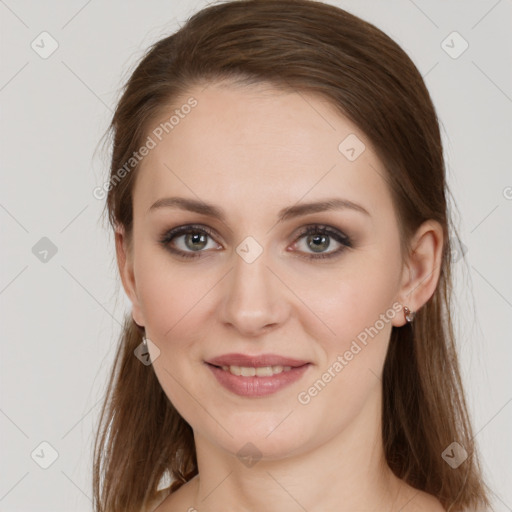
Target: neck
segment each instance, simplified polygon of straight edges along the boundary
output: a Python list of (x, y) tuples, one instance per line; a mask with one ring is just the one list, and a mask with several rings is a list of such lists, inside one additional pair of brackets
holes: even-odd
[(195, 432), (195, 439), (199, 473), (194, 480), (194, 508), (215, 512), (228, 510), (278, 512), (296, 512), (301, 509), (311, 512), (369, 510), (391, 511), (397, 502), (403, 482), (394, 475), (386, 463), (382, 443), (379, 397), (376, 403), (370, 404), (341, 432), (336, 433), (320, 446), (311, 441), (309, 450), (299, 448), (296, 454), (285, 458), (242, 461), (235, 455), (227, 452)]

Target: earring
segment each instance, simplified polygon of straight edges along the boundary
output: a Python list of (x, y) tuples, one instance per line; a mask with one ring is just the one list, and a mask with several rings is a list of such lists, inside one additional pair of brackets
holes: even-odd
[(142, 339), (142, 343), (147, 347), (147, 340), (145, 335), (143, 335)]
[(410, 311), (408, 307), (406, 306), (403, 307), (405, 319), (408, 323), (411, 323), (413, 321), (416, 314), (416, 312)]

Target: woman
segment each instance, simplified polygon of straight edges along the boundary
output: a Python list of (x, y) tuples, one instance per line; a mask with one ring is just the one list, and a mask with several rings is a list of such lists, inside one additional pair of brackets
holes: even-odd
[[(450, 256), (455, 235), (448, 216), (443, 152), (435, 109), (419, 72), (401, 48), (379, 29), (336, 7), (306, 0), (244, 0), (215, 4), (194, 15), (178, 32), (154, 44), (130, 78), (112, 119), (113, 150), (106, 206), (115, 237), (119, 273), (133, 308), (122, 333), (95, 446), (94, 491), (96, 511), (182, 510), (433, 511), (486, 510), (489, 500), (479, 467), (458, 368), (449, 308), (451, 287)], [(164, 478), (172, 479), (171, 487), (157, 490)]]

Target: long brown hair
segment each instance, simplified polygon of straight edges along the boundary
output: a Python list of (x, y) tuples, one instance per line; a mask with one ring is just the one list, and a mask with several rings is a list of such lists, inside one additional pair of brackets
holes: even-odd
[[(383, 375), (382, 437), (387, 461), (394, 473), (412, 486), (436, 496), (447, 509), (454, 512), (470, 507), (489, 508), (489, 498), (481, 474), (461, 383), (451, 315), (451, 272), (454, 229), (449, 216), (442, 145), (436, 112), (421, 75), (408, 55), (380, 29), (339, 8), (311, 0), (239, 0), (216, 3), (195, 14), (175, 33), (153, 44), (128, 80), (109, 127), (113, 148), (105, 208), (112, 228), (122, 226), (129, 239), (132, 232), (132, 189), (139, 165), (125, 166), (146, 140), (155, 120), (188, 95), (192, 86), (228, 79), (238, 83), (269, 83), (284, 90), (317, 94), (365, 132), (386, 169), (386, 177), (398, 216), (403, 250), (420, 223), (433, 218), (443, 226), (445, 240), (438, 286), (433, 296), (418, 312), (413, 324), (399, 328), (393, 327)], [(162, 390), (151, 365), (145, 366), (133, 355), (144, 333), (128, 315), (122, 330), (95, 440), (93, 487), (95, 512), (139, 511), (155, 498), (158, 486), (164, 477), (173, 481), (172, 492), (198, 472), (192, 429), (181, 417)], [(468, 458), (455, 470), (441, 456), (455, 440), (467, 451)]]

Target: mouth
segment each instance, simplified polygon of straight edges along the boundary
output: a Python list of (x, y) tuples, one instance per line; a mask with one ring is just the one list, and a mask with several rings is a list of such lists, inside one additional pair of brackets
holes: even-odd
[(284, 366), (280, 365), (270, 366), (265, 366), (255, 367), (245, 366), (229, 365), (231, 366), (224, 365), (220, 366), (212, 365), (225, 371), (229, 371), (232, 375), (246, 377), (268, 377), (279, 374), (283, 372), (288, 372), (293, 368), (290, 366)]
[(232, 353), (230, 354), (226, 354), (212, 358), (205, 362), (209, 364), (220, 367), (226, 367), (236, 366), (246, 368), (274, 367), (281, 366), (284, 368), (291, 367), (299, 367), (308, 363), (308, 361), (272, 354), (261, 354), (253, 356), (239, 353)]
[(226, 354), (204, 362), (222, 386), (234, 394), (245, 397), (260, 397), (274, 393), (295, 382), (300, 379), (311, 365), (310, 362), (269, 354), (254, 356), (249, 356), (242, 354)]

